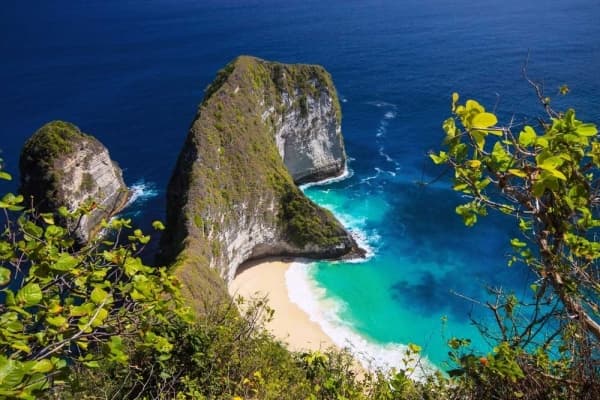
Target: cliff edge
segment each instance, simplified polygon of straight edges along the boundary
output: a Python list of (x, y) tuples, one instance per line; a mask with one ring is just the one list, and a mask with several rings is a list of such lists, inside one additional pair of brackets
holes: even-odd
[(167, 190), (167, 228), (161, 240), (163, 260), (176, 261), (178, 273), (194, 298), (207, 288), (205, 279), (219, 286), (213, 270), (227, 281), (235, 275), (238, 266), (244, 261), (270, 256), (298, 256), (316, 258), (337, 258), (350, 254), (361, 254), (352, 238), (330, 212), (318, 206), (304, 196), (295, 184), (337, 176), (344, 171), (346, 159), (340, 128), (341, 115), (338, 99), (329, 74), (322, 67), (313, 65), (289, 65), (270, 62), (242, 55), (226, 66), (207, 89), (179, 157)]
[(82, 216), (76, 226), (68, 226), (74, 233), (76, 239), (81, 243), (85, 243), (96, 233), (103, 218), (107, 219), (121, 210), (126, 205), (131, 193), (124, 183), (121, 170), (111, 158), (106, 147), (93, 137), (81, 132), (77, 126), (64, 121), (54, 121), (46, 124), (26, 141), (20, 157), (21, 192), (28, 202), (32, 197), (34, 206), (41, 212), (55, 212), (61, 205), (73, 211), (87, 203), (92, 211)]

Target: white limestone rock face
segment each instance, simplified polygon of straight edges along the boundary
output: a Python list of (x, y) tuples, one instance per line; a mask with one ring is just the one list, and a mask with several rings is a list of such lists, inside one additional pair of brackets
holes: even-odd
[(341, 116), (338, 99), (329, 75), (321, 66), (272, 63), (252, 57), (241, 56), (226, 66), (207, 89), (180, 155), (167, 190), (167, 228), (161, 240), (161, 251), (165, 262), (177, 261), (179, 275), (188, 286), (193, 297), (201, 296), (197, 276), (208, 276), (199, 270), (211, 268), (227, 281), (234, 277), (240, 264), (248, 260), (272, 256), (296, 256), (316, 258), (336, 258), (362, 254), (354, 240), (330, 212), (314, 204), (298, 189), (297, 184), (338, 176), (344, 171), (346, 159), (340, 127)]
[(94, 137), (84, 134), (74, 125), (60, 121), (54, 121), (43, 126), (27, 141), (22, 152), (20, 161), (21, 179), (21, 193), (32, 199), (40, 211), (54, 211), (63, 205), (72, 211), (84, 205), (89, 205), (92, 211), (85, 215), (76, 223), (69, 223), (68, 228), (72, 230), (79, 243), (85, 243), (96, 233), (103, 218), (107, 219), (122, 209), (131, 195), (123, 180), (121, 169), (111, 159), (107, 149)]
[(289, 172), (297, 184), (317, 181), (337, 176), (343, 173), (346, 165), (346, 157), (340, 125), (341, 118), (339, 102), (332, 86), (325, 85), (320, 81), (313, 79), (308, 82), (312, 89), (308, 91), (295, 90), (291, 93), (283, 91), (281, 97), (282, 103), (279, 108), (280, 112), (275, 134), (278, 150)]

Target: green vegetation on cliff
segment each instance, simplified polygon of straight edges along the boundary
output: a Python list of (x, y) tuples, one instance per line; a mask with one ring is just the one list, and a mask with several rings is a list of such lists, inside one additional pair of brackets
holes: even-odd
[[(197, 293), (196, 289), (207, 290), (207, 282), (199, 282), (200, 277), (212, 276), (212, 272), (202, 270), (211, 267), (226, 277), (229, 269), (251, 257), (274, 255), (291, 255), (337, 257), (353, 250), (355, 246), (348, 234), (332, 215), (307, 199), (294, 183), (278, 151), (275, 135), (276, 127), (286, 115), (294, 115), (284, 99), (329, 96), (334, 107), (331, 119), (340, 119), (339, 104), (330, 76), (321, 66), (289, 65), (267, 62), (253, 57), (241, 56), (219, 71), (214, 82), (207, 87), (205, 97), (197, 113), (170, 182), (168, 192), (167, 229), (162, 241), (166, 261), (177, 258), (178, 274), (185, 277), (191, 291)], [(248, 244), (237, 244), (238, 248), (230, 248), (234, 238), (245, 238)], [(290, 105), (301, 109), (303, 103), (299, 100)], [(260, 254), (253, 251), (256, 246), (260, 246)]]
[(312, 243), (325, 247), (338, 245), (340, 243), (339, 238), (343, 236), (345, 232), (338, 226), (333, 224), (325, 224), (322, 222), (334, 217), (330, 212), (317, 206), (305, 197), (294, 191), (289, 191), (281, 196), (281, 211), (279, 215), (280, 224), (283, 225), (285, 232), (290, 238), (292, 242), (300, 246)]
[[(111, 160), (107, 149), (94, 137), (83, 133), (75, 125), (61, 121), (52, 121), (39, 128), (26, 142), (21, 153), (20, 162), (21, 182), (20, 191), (39, 211), (50, 212), (63, 207), (72, 210), (89, 205), (89, 212), (68, 228), (77, 240), (83, 243), (99, 230), (102, 218), (109, 218), (125, 206), (130, 194), (123, 180), (121, 171), (116, 164)], [(62, 221), (58, 221), (62, 226), (66, 226)]]
[[(21, 153), (20, 162), (20, 171), (28, 171), (32, 178), (32, 182), (27, 182), (22, 190), (38, 198), (55, 199), (59, 196), (56, 185), (62, 175), (62, 171), (54, 166), (55, 160), (60, 157), (73, 151), (73, 146), (83, 138), (88, 136), (84, 134), (73, 124), (62, 121), (53, 121), (44, 125), (27, 140)], [(51, 201), (43, 206), (46, 210), (55, 209), (61, 205)]]
[(71, 152), (75, 143), (82, 138), (88, 136), (81, 132), (78, 127), (68, 122), (60, 121), (56, 120), (48, 123), (41, 127), (25, 144), (23, 149), (23, 153), (34, 156), (39, 160), (47, 163), (51, 163), (53, 159), (62, 154)]

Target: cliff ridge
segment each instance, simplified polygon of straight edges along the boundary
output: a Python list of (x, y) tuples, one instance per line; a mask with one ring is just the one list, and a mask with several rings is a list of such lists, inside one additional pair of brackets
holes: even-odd
[(200, 275), (214, 283), (219, 280), (206, 270), (206, 265), (227, 281), (235, 275), (238, 266), (244, 261), (270, 256), (296, 256), (316, 258), (336, 258), (361, 252), (354, 240), (330, 212), (313, 203), (299, 190), (296, 184), (337, 176), (344, 172), (346, 158), (340, 126), (341, 115), (339, 102), (329, 74), (321, 66), (281, 64), (241, 55), (219, 72), (215, 80), (208, 88), (192, 124), (168, 187), (167, 196), (167, 229), (161, 241), (163, 256), (168, 260), (176, 259), (180, 275), (192, 293), (203, 290)]

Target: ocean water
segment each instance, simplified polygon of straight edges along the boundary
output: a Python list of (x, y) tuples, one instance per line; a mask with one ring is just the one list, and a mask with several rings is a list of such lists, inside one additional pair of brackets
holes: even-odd
[[(521, 294), (527, 291), (527, 271), (506, 267), (507, 242), (514, 227), (500, 216), (491, 215), (474, 228), (466, 229), (452, 209), (462, 200), (450, 190), (447, 176), (429, 162), (426, 153), (441, 146), (441, 123), (449, 114), (449, 96), (454, 90), (497, 110), (502, 121), (539, 115), (533, 92), (521, 76), (521, 66), (529, 54), (529, 75), (544, 82), (549, 95), (554, 95), (561, 84), (567, 83), (572, 91), (565, 99), (555, 99), (556, 108), (575, 106), (580, 118), (600, 124), (600, 3), (596, 0), (469, 1), (465, 0), (227, 1), (52, 1), (25, 2), (4, 0), (0, 14), (0, 146), (7, 169), (16, 175), (19, 151), (27, 137), (48, 120), (61, 119), (73, 122), (105, 143), (121, 166), (128, 184), (137, 188), (138, 197), (125, 213), (147, 230), (152, 220), (164, 218), (165, 188), (198, 103), (217, 70), (240, 53), (281, 61), (323, 64), (331, 73), (342, 100), (344, 137), (350, 161), (348, 179), (304, 189), (311, 198), (334, 211), (370, 251), (365, 262), (296, 264), (288, 280), (304, 284), (291, 294), (339, 342), (348, 344), (366, 357), (393, 364), (401, 360), (402, 345), (417, 342), (430, 362), (442, 368), (447, 352), (445, 340), (452, 336), (469, 336), (480, 349), (487, 348), (469, 319), (486, 317), (479, 306), (465, 297), (486, 301), (485, 286), (496, 285)], [(15, 189), (14, 181), (0, 188)]]

